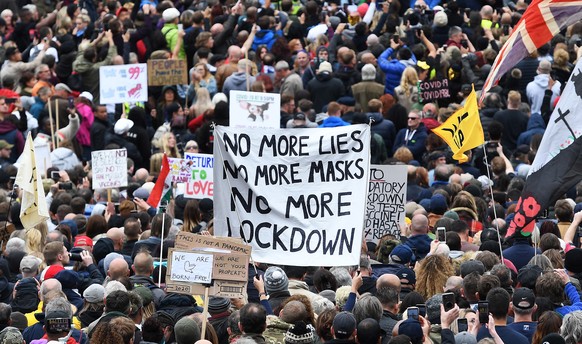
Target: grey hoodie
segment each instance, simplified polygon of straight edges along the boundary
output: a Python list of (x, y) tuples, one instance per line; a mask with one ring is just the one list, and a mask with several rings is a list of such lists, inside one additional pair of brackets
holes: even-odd
[[(223, 93), (229, 97), (232, 90), (245, 91), (247, 90), (247, 74), (244, 72), (236, 72), (228, 77), (225, 81), (223, 87)], [(248, 82), (249, 88), (256, 79), (254, 76), (249, 75), (248, 78)]]

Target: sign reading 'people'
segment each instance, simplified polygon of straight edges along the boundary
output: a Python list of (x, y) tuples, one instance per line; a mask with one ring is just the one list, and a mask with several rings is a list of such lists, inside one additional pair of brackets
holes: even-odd
[(358, 264), (359, 260), (368, 183), (370, 148), (370, 130), (368, 125), (354, 125), (345, 127), (328, 129), (297, 129), (289, 130), (267, 129), (245, 133), (239, 129), (217, 126), (215, 133), (215, 154), (214, 177), (216, 181), (214, 193), (215, 209), (215, 233), (220, 236), (240, 237), (252, 246), (252, 256), (254, 260), (266, 263), (308, 266), (315, 264), (326, 266), (351, 265)]

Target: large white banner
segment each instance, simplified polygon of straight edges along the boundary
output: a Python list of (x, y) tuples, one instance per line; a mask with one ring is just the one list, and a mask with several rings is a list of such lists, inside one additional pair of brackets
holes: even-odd
[(389, 234), (400, 237), (400, 226), (403, 226), (405, 222), (405, 210), (404, 206), (406, 202), (407, 188), (407, 165), (371, 165), (370, 174), (364, 234), (367, 241), (377, 243), (384, 235)]
[(216, 160), (214, 171), (215, 233), (219, 236), (241, 237), (246, 242), (252, 245), (252, 258), (257, 262), (304, 266), (338, 266), (359, 264), (367, 193), (370, 155), (370, 130), (368, 125), (354, 125), (345, 127), (316, 129), (265, 129), (246, 133), (236, 128), (217, 126), (215, 130), (214, 153)]
[(148, 100), (148, 89), (147, 64), (130, 64), (126, 65), (119, 65), (103, 66), (99, 68), (100, 86), (100, 104), (117, 104), (127, 102), (136, 102), (140, 101), (144, 102)]

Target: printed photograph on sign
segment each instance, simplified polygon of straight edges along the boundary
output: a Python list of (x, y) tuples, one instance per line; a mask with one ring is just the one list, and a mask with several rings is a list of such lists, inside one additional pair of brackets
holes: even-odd
[(236, 91), (231, 91), (229, 104), (230, 116), (230, 127), (251, 127), (276, 128), (280, 128), (280, 94), (254, 92)]
[(407, 166), (403, 165), (371, 165), (370, 172), (370, 178), (368, 188), (368, 197), (366, 205), (366, 212), (364, 230), (364, 235), (367, 242), (372, 242), (376, 243), (385, 235), (389, 234), (400, 237), (400, 226), (405, 225), (405, 210), (404, 206), (406, 202), (407, 192)]
[(147, 64), (131, 64), (125, 65), (103, 66), (99, 68), (100, 104), (118, 104), (126, 102), (136, 102), (140, 101), (145, 102), (148, 98), (148, 89)]
[(169, 272), (171, 281), (208, 284), (212, 281), (212, 271), (214, 264), (213, 254), (205, 254), (189, 252), (176, 251), (172, 251), (171, 257), (170, 272)]

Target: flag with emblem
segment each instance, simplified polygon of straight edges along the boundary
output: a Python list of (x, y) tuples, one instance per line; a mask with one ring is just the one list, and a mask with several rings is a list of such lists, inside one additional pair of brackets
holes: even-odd
[(44, 192), (42, 180), (40, 173), (36, 166), (35, 151), (31, 134), (29, 131), (26, 142), (21, 158), (17, 174), (15, 179), (15, 183), (22, 191), (21, 202), (20, 219), (25, 229), (31, 228), (37, 224), (47, 220), (49, 218), (49, 214)]
[(540, 47), (547, 43), (564, 28), (577, 22), (582, 20), (582, 4), (575, 1), (565, 0), (533, 0), (514, 29), (506, 42), (500, 50), (492, 66), (491, 71), (484, 84), (480, 100), (482, 102), (487, 91), (497, 84), (500, 78), (520, 61)]
[(574, 69), (558, 103), (553, 111), (534, 160), (508, 230), (507, 237), (518, 231), (527, 236), (533, 231), (536, 218), (541, 211), (552, 205), (570, 189), (580, 181), (582, 173), (582, 114), (580, 110), (582, 106), (582, 59), (580, 59)]
[(158, 208), (163, 201), (169, 201), (171, 197), (172, 191), (172, 174), (170, 174), (170, 168), (168, 158), (164, 153), (161, 169), (154, 187), (147, 201), (148, 204), (153, 207)]
[(464, 107), (459, 109), (440, 126), (431, 130), (437, 135), (443, 139), (450, 147), (454, 153), (453, 158), (463, 163), (468, 161), (468, 157), (463, 153), (484, 143), (484, 135), (480, 119), (475, 90), (473, 89), (466, 100)]

